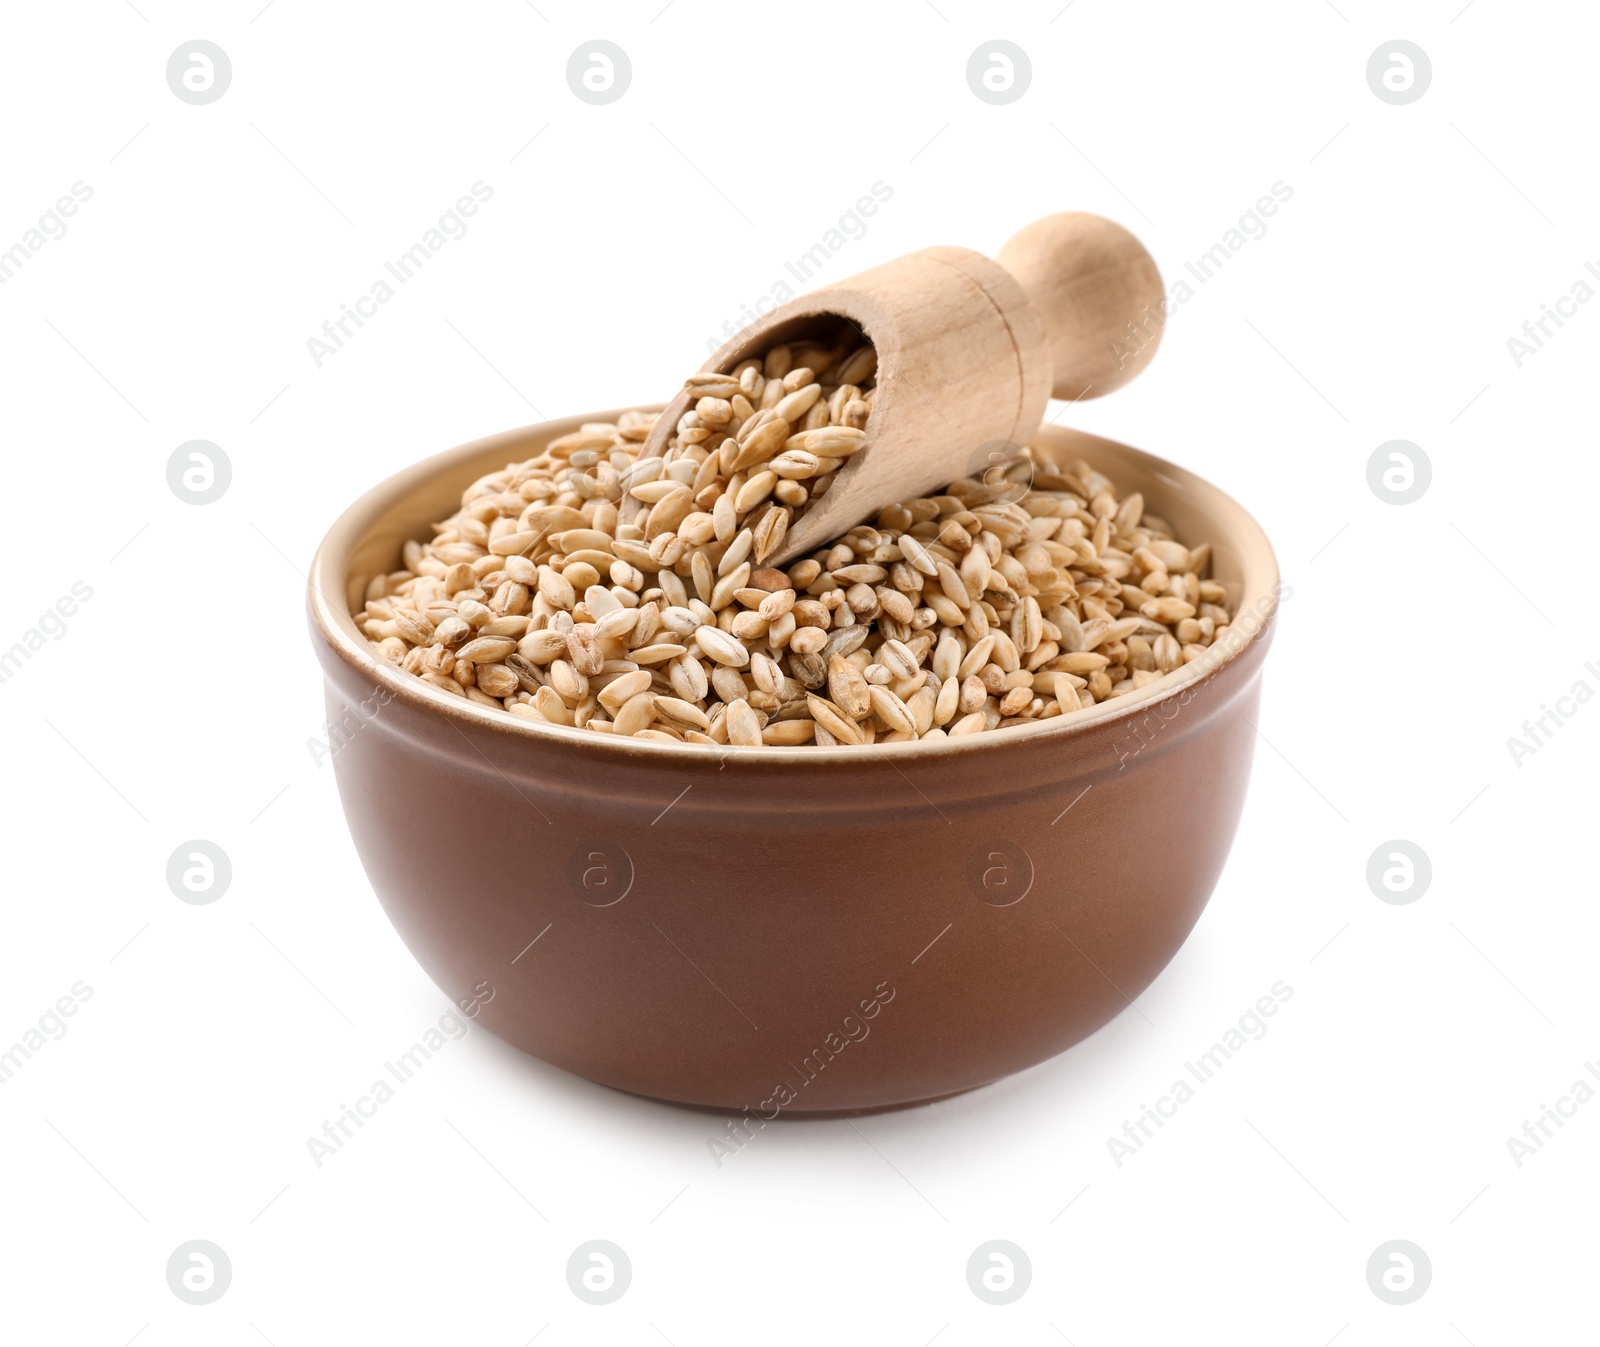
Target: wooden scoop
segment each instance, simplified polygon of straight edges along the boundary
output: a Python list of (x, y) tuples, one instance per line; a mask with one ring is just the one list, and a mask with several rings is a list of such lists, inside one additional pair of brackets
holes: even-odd
[[(877, 349), (877, 374), (865, 444), (838, 470), (827, 491), (793, 521), (778, 553), (766, 564), (782, 566), (830, 542), (890, 504), (927, 493), (1003, 459), (1003, 450), (1027, 443), (1040, 424), (1049, 396), (1071, 401), (1100, 396), (1128, 382), (1150, 360), (1161, 336), (1163, 284), (1153, 259), (1133, 235), (1109, 219), (1086, 213), (1064, 213), (1038, 220), (1012, 237), (995, 260), (959, 247), (935, 247), (910, 254), (788, 302), (741, 331), (707, 360), (701, 372), (721, 374), (785, 341), (834, 336), (845, 323)], [(639, 457), (659, 456), (695, 396), (685, 389), (661, 413)]]

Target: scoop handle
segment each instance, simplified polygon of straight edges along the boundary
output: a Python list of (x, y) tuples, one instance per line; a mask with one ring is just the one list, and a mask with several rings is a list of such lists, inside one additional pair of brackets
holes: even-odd
[(1042, 218), (1017, 231), (998, 253), (995, 260), (1017, 280), (1045, 327), (1051, 355), (1054, 397), (1072, 402), (1100, 396), (1126, 384), (1148, 364), (1160, 341), (1165, 322), (1164, 287), (1155, 260), (1132, 233), (1107, 218), (1085, 212), (1066, 212)]

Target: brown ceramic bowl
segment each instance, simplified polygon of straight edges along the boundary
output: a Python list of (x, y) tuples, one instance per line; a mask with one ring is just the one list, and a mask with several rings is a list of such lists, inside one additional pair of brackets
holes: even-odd
[(1238, 597), (1237, 639), (1139, 692), (1059, 720), (940, 742), (861, 747), (725, 749), (630, 740), (532, 723), (446, 694), (384, 663), (350, 618), (367, 576), (397, 568), (402, 543), (451, 513), (463, 486), (608, 411), (509, 432), (453, 449), (408, 469), (364, 495), (333, 524), (313, 563), (308, 601), (332, 725), (347, 725), (333, 763), (355, 847), (390, 920), (431, 978), (489, 1031), (545, 1061), (621, 1090), (681, 1103), (769, 1116), (873, 1110), (935, 1099), (985, 1084), (1062, 1052), (1123, 1011), (1169, 962), (1194, 925), (1222, 869), (1241, 813), (1252, 759), (1255, 709), (1279, 591), (1276, 560), (1260, 528), (1236, 502), (1188, 472), (1124, 445), (1049, 427), (1035, 441), (1047, 455), (1081, 456), (1147, 501), (1185, 539), (1214, 543), (1213, 575)]

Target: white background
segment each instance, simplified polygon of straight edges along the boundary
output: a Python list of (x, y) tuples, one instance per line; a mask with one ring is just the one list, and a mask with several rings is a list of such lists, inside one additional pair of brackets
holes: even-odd
[[(1598, 1100), (1518, 1168), (1505, 1142), (1598, 1061), (1592, 702), (1518, 767), (1506, 742), (1597, 662), (1592, 388), (1600, 305), (1588, 305), (1518, 369), (1505, 343), (1600, 258), (1593, 162), (1595, 14), (1576, 4), (1268, 0), (1234, 5), (889, 1), (838, 7), (490, 0), (459, 6), (89, 0), (8, 8), (0, 54), (0, 250), (81, 179), (94, 195), (0, 290), (0, 400), (10, 574), (0, 592), (0, 647), (81, 579), (94, 596), (0, 691), (7, 760), (0, 1047), (18, 1039), (79, 979), (94, 994), (1, 1088), (0, 1338), (17, 1343), (816, 1343), (1458, 1343), (1489, 1347), (1591, 1333)], [(894, 194), (820, 280), (938, 242), (992, 250), (1034, 216), (1081, 207), (1128, 223), (1174, 280), (1280, 179), (1293, 198), (1174, 318), (1153, 367), (1125, 391), (1060, 418), (1170, 456), (1234, 493), (1267, 527), (1292, 588), (1268, 668), (1254, 786), (1230, 863), (1193, 937), (1132, 1011), (1056, 1061), (962, 1099), (884, 1117), (772, 1126), (719, 1169), (707, 1151), (717, 1120), (628, 1098), (546, 1068), (473, 1029), (318, 1170), (305, 1143), (448, 1007), (388, 927), (354, 856), (329, 771), (307, 751), (324, 717), (299, 574), (331, 519), (368, 486), (422, 456), (503, 427), (668, 395), (714, 334), (881, 178)], [(472, 226), (319, 370), (305, 344), (478, 179), (494, 189)], [(1106, 1143), (1280, 978), (1294, 996), (1248, 1047), (1120, 1169)], [(568, 1291), (567, 1255), (592, 1237), (622, 1245), (635, 1271), (622, 1300), (596, 1309)], [(174, 446), (201, 437), (226, 449), (234, 481), (213, 506), (180, 503), (164, 478)], [(178, 903), (164, 880), (168, 855), (194, 837), (227, 851), (233, 885), (213, 906)], [(630, 54), (632, 87), (609, 107), (581, 103), (564, 79), (568, 54), (599, 36)], [(980, 102), (964, 79), (973, 48), (1002, 37), (1030, 53), (1032, 87), (1008, 107)], [(167, 1289), (167, 1255), (192, 1238), (222, 1245), (234, 1270), (225, 1296), (194, 1308)], [(169, 53), (197, 37), (228, 51), (233, 83), (208, 107), (180, 102), (164, 80)], [(1393, 837), (1425, 849), (1434, 879), (1420, 902), (1382, 904), (1365, 882), (1368, 856)], [(1367, 87), (1368, 55), (1394, 37), (1420, 44), (1434, 67), (1425, 97), (1391, 107)], [(1366, 485), (1368, 456), (1395, 437), (1423, 446), (1434, 480), (1417, 504), (1385, 504)], [(1420, 1244), (1434, 1268), (1425, 1296), (1396, 1308), (1368, 1289), (1367, 1257), (1392, 1238)], [(967, 1257), (996, 1237), (1028, 1251), (1032, 1286), (1002, 1309), (968, 1290)]]

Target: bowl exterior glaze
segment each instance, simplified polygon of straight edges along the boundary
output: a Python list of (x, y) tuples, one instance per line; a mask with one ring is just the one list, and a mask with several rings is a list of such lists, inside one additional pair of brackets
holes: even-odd
[[(912, 745), (851, 750), (711, 750), (615, 741), (583, 731), (556, 733), (419, 689), (364, 651), (323, 570), (313, 574), (312, 632), (326, 677), (329, 724), (354, 725), (332, 760), (357, 853), (386, 913), (425, 971), (451, 999), (478, 1003), (478, 1024), (534, 1056), (600, 1083), (662, 1100), (767, 1116), (871, 1110), (930, 1100), (985, 1084), (1062, 1052), (1125, 1009), (1173, 957), (1198, 919), (1222, 869), (1241, 814), (1252, 758), (1261, 671), (1276, 611), (1269, 605), (1237, 651), (1204, 676), (1083, 724), (979, 736), (953, 750)], [(384, 502), (373, 500), (367, 520), (354, 506), (326, 563), (343, 566), (355, 535), (370, 536)], [(577, 419), (522, 433), (542, 440)]]

